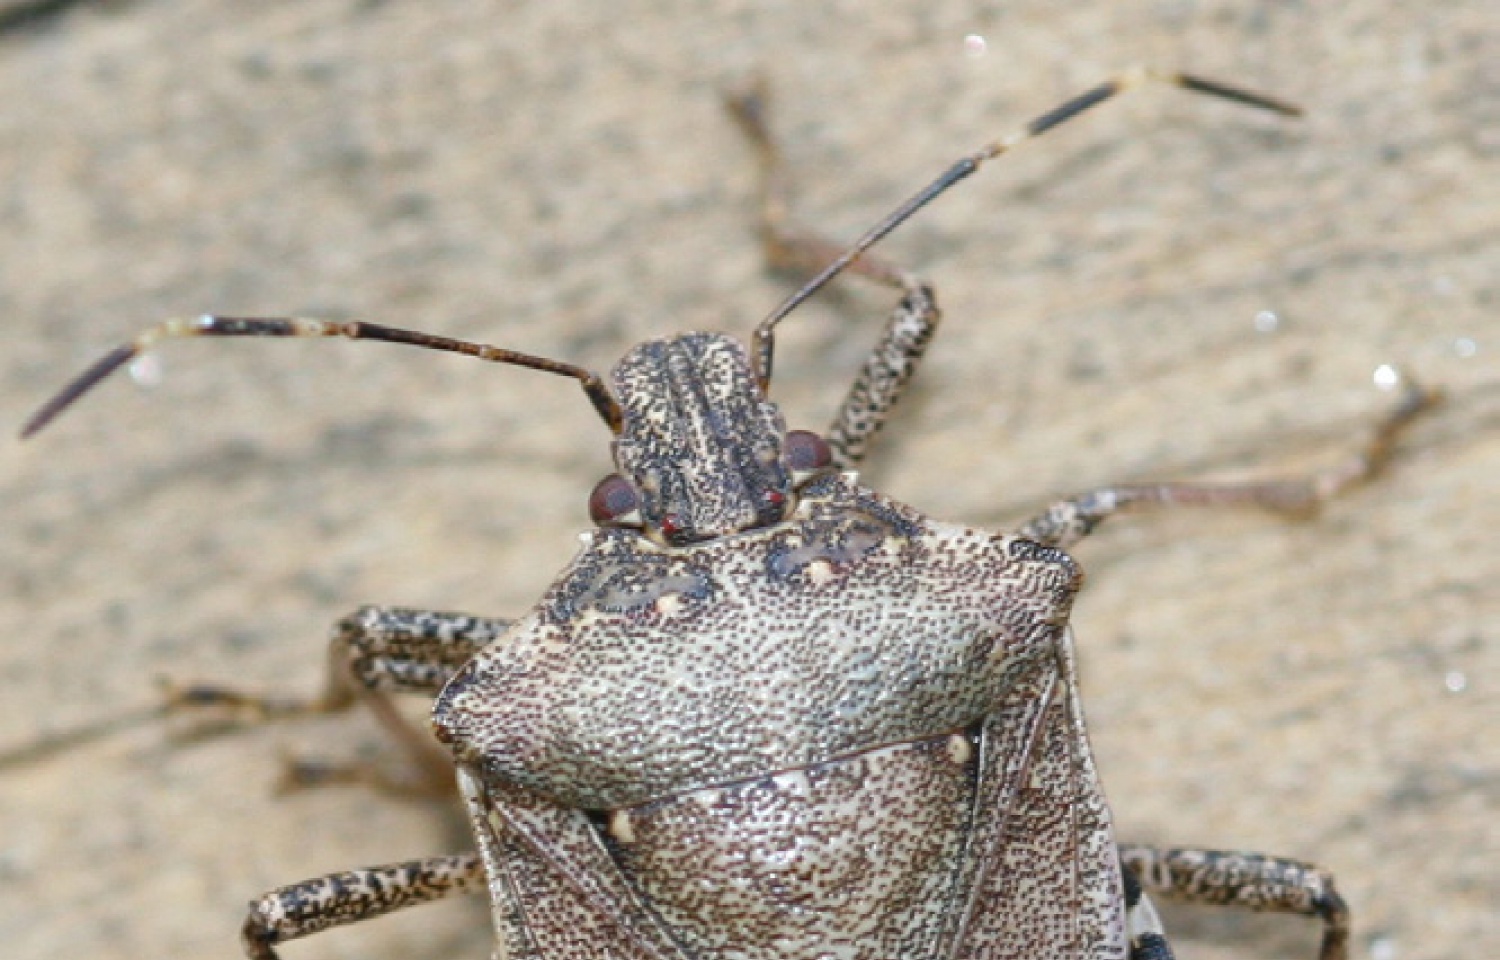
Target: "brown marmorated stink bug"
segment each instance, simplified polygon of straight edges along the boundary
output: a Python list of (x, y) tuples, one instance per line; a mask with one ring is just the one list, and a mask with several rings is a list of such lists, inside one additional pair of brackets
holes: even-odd
[[(727, 335), (693, 332), (639, 344), (613, 368), (613, 389), (588, 369), (526, 354), (358, 321), (213, 317), (163, 322), (105, 357), (39, 410), (23, 431), (28, 437), (119, 366), (165, 338), (201, 336), (341, 337), (411, 344), (575, 377), (613, 435), (617, 468), (589, 498), (596, 529), (535, 607), (514, 621), (398, 608), (363, 608), (339, 623), (332, 642), (347, 671), (310, 710), (345, 706), (357, 691), (389, 716), (388, 691), (436, 695), (431, 721), (470, 818), (479, 851), (340, 873), (281, 888), (252, 903), (243, 936), (248, 956), (273, 959), (278, 942), (482, 886), (489, 890), (500, 957), (531, 958), (914, 960), (921, 958), (1165, 958), (1171, 953), (1143, 888), (1195, 900), (1302, 914), (1323, 920), (1322, 960), (1346, 956), (1348, 913), (1324, 870), (1262, 855), (1117, 845), (1084, 728), (1068, 617), (1081, 572), (1063, 550), (1115, 512), (1139, 505), (1250, 504), (1285, 511), (1304, 511), (1377, 470), (1399, 428), (1435, 398), (1413, 385), (1362, 452), (1342, 467), (1300, 480), (1236, 485), (1174, 484), (1110, 487), (1058, 503), (1010, 535), (935, 521), (858, 483), (853, 470), (909, 380), (940, 317), (930, 285), (865, 253), (912, 214), (991, 158), (1149, 79), (1290, 116), (1296, 107), (1196, 76), (1133, 70), (1086, 92), (956, 163), (847, 249), (784, 229), (784, 186), (757, 92), (738, 94), (730, 105), (763, 157), (765, 246), (772, 261), (816, 275), (757, 327), (749, 348)], [(845, 268), (900, 289), (901, 301), (825, 436), (788, 430), (767, 397), (775, 325)]]

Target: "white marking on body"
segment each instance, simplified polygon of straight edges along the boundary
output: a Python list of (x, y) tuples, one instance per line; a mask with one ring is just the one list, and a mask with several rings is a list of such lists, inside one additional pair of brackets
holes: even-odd
[(624, 810), (616, 810), (609, 816), (608, 828), (609, 834), (622, 844), (629, 844), (634, 843), (636, 839), (628, 812)]
[(819, 559), (808, 564), (807, 573), (809, 580), (816, 585), (823, 585), (832, 581), (835, 577), (834, 567), (828, 561)]
[(973, 757), (973, 749), (967, 737), (957, 734), (949, 736), (946, 746), (949, 757), (957, 764), (967, 763)]

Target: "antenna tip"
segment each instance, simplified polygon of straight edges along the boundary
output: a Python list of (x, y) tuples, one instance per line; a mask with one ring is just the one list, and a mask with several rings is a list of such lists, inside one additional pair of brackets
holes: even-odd
[(23, 425), (19, 439), (26, 440), (33, 436), (46, 426), (64, 410), (101, 381), (132, 359), (140, 351), (132, 344), (127, 344), (112, 350), (68, 384), (38, 409)]

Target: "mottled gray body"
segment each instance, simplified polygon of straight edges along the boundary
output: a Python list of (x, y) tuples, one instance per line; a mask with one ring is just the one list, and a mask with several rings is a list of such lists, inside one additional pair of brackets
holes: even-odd
[(1112, 836), (1075, 700), (1066, 618), (1080, 575), (1067, 555), (1029, 542), (934, 522), (835, 473), (824, 473), (804, 484), (789, 515), (778, 523), (678, 548), (659, 545), (637, 530), (599, 530), (538, 606), (460, 671), (437, 701), (434, 723), (453, 749), (490, 877), (497, 926), (513, 958), (598, 957), (603, 943), (624, 957), (827, 958), (1032, 957), (1035, 933), (1046, 927), (1053, 957), (1124, 957), (1123, 904)]

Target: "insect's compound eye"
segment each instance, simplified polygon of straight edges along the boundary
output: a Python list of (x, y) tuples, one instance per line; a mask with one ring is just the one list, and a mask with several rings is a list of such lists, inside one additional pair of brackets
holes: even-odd
[(815, 433), (804, 430), (793, 430), (786, 434), (784, 444), (785, 453), (790, 469), (796, 472), (809, 472), (830, 466), (832, 458), (831, 451), (826, 441)]
[(669, 543), (676, 543), (683, 529), (683, 524), (679, 514), (669, 512), (663, 515), (660, 522), (660, 531)]
[(762, 523), (773, 523), (785, 518), (786, 510), (789, 500), (788, 496), (780, 490), (772, 489), (766, 489), (760, 495), (762, 507), (760, 518)]
[(588, 504), (591, 518), (596, 525), (639, 525), (641, 521), (638, 496), (633, 485), (620, 474), (611, 474), (602, 479), (595, 487), (590, 496)]

